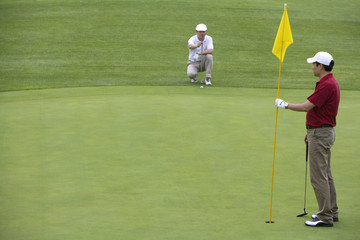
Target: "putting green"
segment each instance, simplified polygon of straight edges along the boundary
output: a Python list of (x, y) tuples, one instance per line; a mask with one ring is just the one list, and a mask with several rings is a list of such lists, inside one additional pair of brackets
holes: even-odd
[[(274, 102), (277, 90), (207, 87), (201, 89), (197, 85), (184, 87), (110, 87), (37, 90), (0, 93), (0, 131), (1, 135), (0, 156), (0, 239), (7, 239), (191, 239), (313, 239), (316, 232), (319, 239), (355, 239), (359, 232), (356, 225), (359, 211), (358, 172), (360, 165), (355, 152), (360, 133), (352, 127), (359, 125), (360, 115), (353, 109), (359, 109), (359, 92), (343, 91), (337, 130), (337, 139), (333, 152), (333, 170), (338, 192), (340, 212), (340, 222), (332, 229), (308, 229), (302, 223), (310, 217), (298, 218), (294, 217), (303, 211), (305, 147), (303, 143), (305, 114), (279, 110), (273, 206), (273, 218), (275, 224), (264, 224), (269, 217), (270, 188), (275, 111)], [(289, 101), (303, 101), (312, 90), (281, 90), (281, 96)], [(317, 208), (313, 190), (308, 185), (307, 211), (312, 214)]]

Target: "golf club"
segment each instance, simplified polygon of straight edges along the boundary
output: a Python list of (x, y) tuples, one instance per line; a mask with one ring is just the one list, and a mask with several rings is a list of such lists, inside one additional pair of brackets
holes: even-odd
[(304, 213), (297, 215), (297, 217), (301, 217), (307, 215), (308, 213), (306, 211), (306, 194), (307, 190), (306, 192), (307, 184), (307, 167), (308, 163), (307, 165), (308, 161), (308, 142), (306, 142), (306, 160), (305, 165), (306, 163), (305, 170), (305, 187), (304, 202)]
[[(202, 70), (203, 62), (203, 55), (199, 55), (201, 56), (201, 61), (200, 72), (202, 72), (203, 68)], [(204, 40), (204, 36), (205, 35), (201, 34), (202, 38), (201, 41), (203, 42)], [(203, 50), (203, 43), (201, 45), (201, 51), (200, 52), (204, 51)], [(201, 85), (203, 83), (202, 79), (201, 81)]]

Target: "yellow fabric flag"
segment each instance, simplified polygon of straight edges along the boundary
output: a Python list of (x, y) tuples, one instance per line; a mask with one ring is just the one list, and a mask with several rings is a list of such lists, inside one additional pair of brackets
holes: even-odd
[(286, 3), (284, 6), (284, 10), (280, 24), (273, 47), (272, 52), (280, 61), (280, 62), (284, 62), (283, 61), (287, 47), (293, 43), (293, 40), (290, 25), (286, 7)]

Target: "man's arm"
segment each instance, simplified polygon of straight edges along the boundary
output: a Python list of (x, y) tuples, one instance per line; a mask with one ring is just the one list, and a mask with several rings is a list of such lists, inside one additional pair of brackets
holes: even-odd
[(315, 107), (315, 105), (309, 101), (308, 100), (304, 103), (298, 104), (288, 103), (281, 99), (276, 99), (275, 102), (275, 106), (281, 108), (290, 109), (294, 111), (307, 112), (311, 110), (311, 109)]
[(195, 49), (199, 47), (200, 47), (203, 42), (201, 41), (200, 41), (196, 44), (190, 44), (187, 46), (191, 49)]
[(203, 55), (212, 54), (213, 53), (213, 49), (209, 49), (204, 51), (199, 53), (199, 55)]
[(307, 112), (311, 110), (311, 109), (315, 107), (315, 105), (309, 101), (308, 100), (304, 103), (299, 104), (289, 103), (288, 102), (288, 106), (287, 108), (294, 111)]

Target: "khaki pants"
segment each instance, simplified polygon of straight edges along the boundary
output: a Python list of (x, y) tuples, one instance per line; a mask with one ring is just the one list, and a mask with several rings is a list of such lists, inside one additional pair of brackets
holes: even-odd
[(207, 78), (211, 78), (211, 74), (213, 65), (213, 56), (210, 54), (208, 54), (203, 56), (204, 58), (202, 62), (202, 67), (200, 61), (198, 62), (190, 62), (190, 60), (187, 64), (187, 74), (190, 79), (194, 79), (197, 80), (198, 72), (202, 72), (205, 71), (205, 77)]
[(335, 139), (335, 132), (334, 128), (330, 127), (326, 127), (322, 128), (308, 129), (307, 132), (307, 137), (309, 145), (310, 171), (310, 175), (311, 181), (317, 200), (319, 208), (317, 214), (318, 218), (323, 221), (329, 223), (333, 223), (333, 217), (338, 217), (338, 208), (336, 198), (336, 192), (333, 177), (331, 171), (330, 165), (331, 153), (331, 147), (333, 146)]

